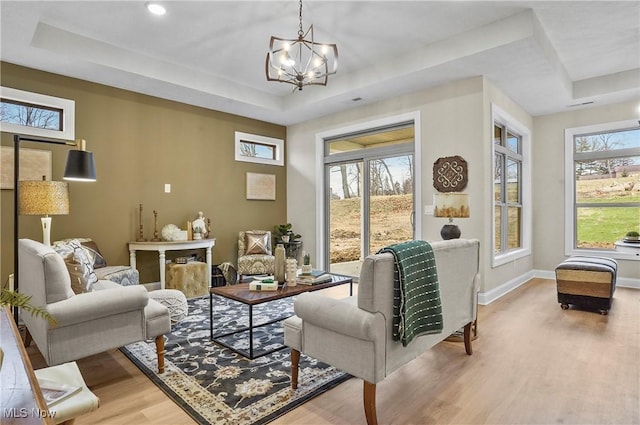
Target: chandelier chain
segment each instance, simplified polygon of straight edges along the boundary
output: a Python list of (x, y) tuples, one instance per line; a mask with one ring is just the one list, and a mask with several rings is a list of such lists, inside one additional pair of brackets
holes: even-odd
[(299, 3), (299, 29), (298, 34), (301, 39), (304, 35), (304, 33), (302, 23), (302, 0), (300, 0)]

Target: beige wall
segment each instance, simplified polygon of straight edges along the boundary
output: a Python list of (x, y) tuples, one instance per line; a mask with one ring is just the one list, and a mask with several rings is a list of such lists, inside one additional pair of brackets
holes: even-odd
[[(522, 119), (524, 124), (531, 126), (531, 118), (481, 77), (476, 77), (452, 83), (358, 108), (289, 127), (287, 136), (288, 144), (288, 218), (303, 235), (315, 235), (319, 211), (316, 205), (316, 187), (322, 184), (316, 178), (316, 164), (322, 159), (315, 157), (316, 134), (415, 111), (420, 112), (422, 151), (421, 161), (422, 169), (421, 191), (423, 204), (420, 213), (424, 213), (424, 205), (431, 205), (433, 193), (432, 165), (440, 156), (460, 155), (468, 161), (469, 183), (464, 191), (470, 194), (471, 218), (458, 221), (463, 237), (480, 239), (482, 246), (482, 256), (483, 292), (491, 289), (531, 269), (532, 260), (518, 261), (515, 268), (511, 263), (491, 270), (489, 246), (491, 211), (491, 134), (489, 101), (493, 101), (513, 115)], [(446, 220), (428, 215), (422, 215), (422, 238), (428, 240), (440, 240), (439, 232)], [(309, 244), (312, 238), (305, 236), (305, 247), (315, 259), (316, 242)]]
[[(75, 100), (76, 113), (76, 138), (84, 138), (95, 155), (98, 179), (95, 183), (70, 182), (71, 214), (53, 217), (52, 240), (69, 237), (87, 236), (95, 239), (109, 264), (128, 264), (127, 242), (135, 239), (138, 233), (138, 204), (143, 203), (145, 237), (153, 237), (153, 210), (158, 210), (158, 231), (169, 222), (184, 227), (187, 220), (192, 219), (202, 210), (212, 221), (213, 235), (217, 240), (213, 255), (214, 263), (237, 260), (237, 231), (251, 228), (272, 229), (275, 224), (286, 222), (286, 169), (282, 167), (236, 162), (234, 158), (234, 132), (238, 131), (284, 139), (287, 130), (281, 126), (156, 98), (101, 85), (3, 63), (1, 69), (1, 81), (3, 86)], [(3, 283), (13, 268), (13, 191), (1, 190), (1, 276)], [(245, 199), (245, 177), (247, 171), (276, 174), (277, 201), (249, 201)], [(53, 154), (53, 179), (61, 181), (67, 148), (47, 144), (25, 143), (23, 147), (52, 150)], [(157, 254), (139, 253), (139, 263), (143, 281), (158, 280)], [(21, 216), (19, 236), (42, 240), (39, 217)], [(2, 145), (12, 145), (11, 135), (2, 133)], [(172, 193), (164, 194), (164, 183), (172, 184)]]
[[(564, 242), (565, 229), (564, 222), (564, 148), (565, 144), (564, 135), (565, 128), (570, 128), (633, 119), (638, 120), (638, 109), (640, 104), (636, 101), (572, 111), (536, 117), (534, 123), (535, 140), (533, 153), (534, 169), (534, 250), (535, 254), (534, 269), (553, 270), (557, 264), (566, 258)], [(618, 277), (640, 279), (640, 264), (636, 261), (618, 260), (619, 269)]]

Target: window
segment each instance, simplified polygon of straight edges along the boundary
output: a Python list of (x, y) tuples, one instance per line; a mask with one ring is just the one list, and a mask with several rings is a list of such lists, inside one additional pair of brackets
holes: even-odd
[(587, 251), (615, 251), (615, 241), (621, 240), (628, 231), (640, 231), (640, 139), (640, 129), (634, 120), (566, 129), (565, 134), (565, 151), (567, 160), (565, 165), (566, 185), (566, 224), (565, 251), (569, 255)]
[(494, 267), (530, 254), (530, 232), (531, 224), (529, 148), (530, 131), (495, 105), (492, 105), (493, 125), (493, 141), (492, 145), (493, 161), (493, 254), (493, 263)]
[(239, 132), (235, 132), (235, 160), (240, 161), (283, 166), (284, 164), (284, 140)]
[(15, 133), (27, 135), (73, 140), (75, 132), (74, 123), (75, 105), (74, 101), (0, 86), (0, 131)]

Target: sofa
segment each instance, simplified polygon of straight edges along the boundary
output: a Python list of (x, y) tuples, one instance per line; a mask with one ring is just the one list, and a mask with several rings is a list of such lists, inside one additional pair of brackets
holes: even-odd
[[(20, 316), (27, 328), (26, 345), (33, 339), (49, 366), (65, 363), (142, 340), (155, 338), (159, 373), (164, 372), (164, 334), (171, 331), (169, 311), (166, 307), (150, 298), (146, 289), (139, 285), (125, 286), (106, 280), (99, 280), (88, 266), (90, 261), (78, 243), (74, 248), (74, 253), (65, 259), (51, 247), (30, 239), (20, 239), (18, 252), (19, 258), (19, 291), (31, 298), (31, 304), (48, 312), (56, 321), (52, 322), (22, 311)], [(74, 285), (76, 292), (72, 289), (72, 274), (76, 281)]]
[(418, 336), (405, 347), (400, 341), (394, 340), (392, 333), (394, 270), (394, 256), (389, 253), (371, 255), (364, 260), (359, 280), (357, 296), (340, 299), (329, 298), (320, 292), (301, 293), (294, 302), (295, 315), (284, 321), (284, 344), (291, 348), (292, 388), (298, 387), (298, 362), (301, 353), (331, 365), (364, 381), (364, 409), (368, 425), (378, 424), (375, 400), (376, 385), (392, 373), (463, 327), (466, 354), (472, 354), (471, 339), (471, 326), (476, 317), (479, 282), (479, 240), (456, 239), (431, 243), (437, 270), (443, 322), (442, 332)]

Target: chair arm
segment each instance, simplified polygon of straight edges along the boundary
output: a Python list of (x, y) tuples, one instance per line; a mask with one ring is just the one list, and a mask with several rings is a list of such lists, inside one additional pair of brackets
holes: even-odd
[(304, 293), (297, 296), (294, 306), (295, 314), (303, 320), (321, 328), (327, 329), (359, 339), (373, 341), (384, 335), (385, 329), (385, 320), (381, 314), (368, 312), (359, 308), (354, 304), (347, 302), (348, 298), (342, 300), (328, 297), (315, 293)]
[(47, 305), (46, 309), (56, 321), (55, 327), (69, 326), (75, 324), (137, 310), (143, 310), (148, 302), (148, 291), (142, 286), (127, 286), (112, 289), (85, 293), (76, 295), (65, 300)]

